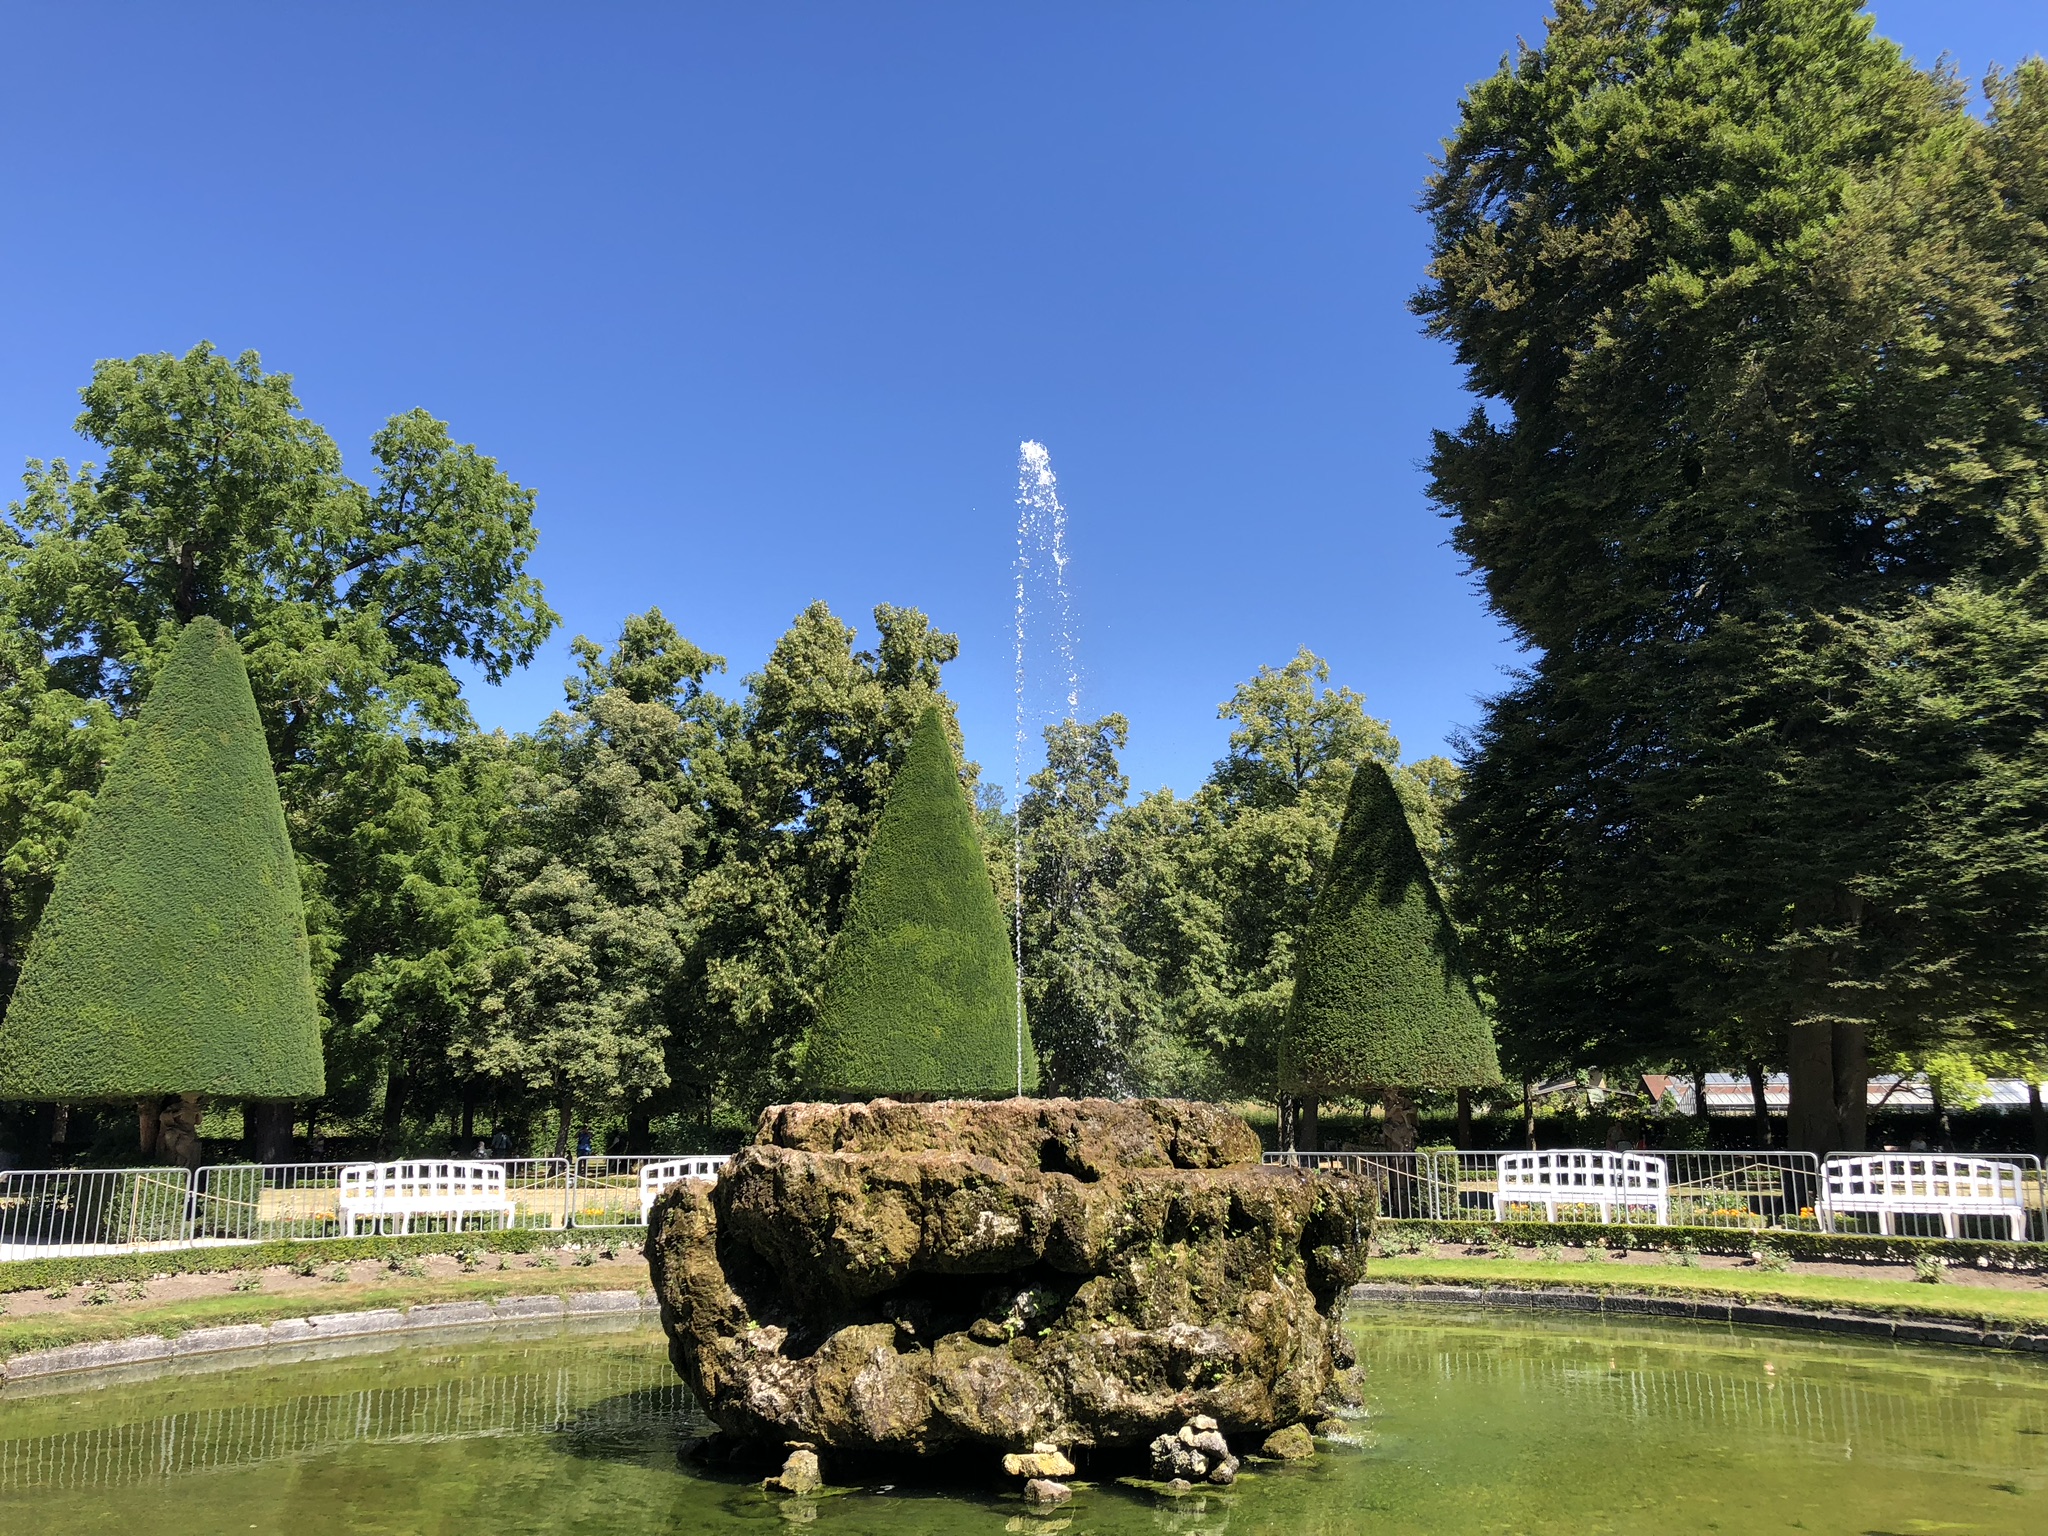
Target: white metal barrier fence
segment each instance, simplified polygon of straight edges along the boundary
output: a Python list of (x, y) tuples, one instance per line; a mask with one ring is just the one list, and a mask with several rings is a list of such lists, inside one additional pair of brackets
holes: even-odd
[[(176, 1168), (0, 1171), (0, 1261), (291, 1239), (346, 1237), (351, 1213), (344, 1210), (344, 1171), (389, 1166), (363, 1163), (213, 1164), (190, 1172)], [(412, 1166), (487, 1166), (503, 1170), (503, 1197), (494, 1211), (420, 1208), (403, 1213), (411, 1231), (482, 1230), (510, 1225), (545, 1230), (644, 1224), (640, 1166), (675, 1160), (675, 1154), (571, 1159), (411, 1159)], [(376, 1229), (398, 1230), (396, 1219), (371, 1223)]]
[[(1527, 1158), (1525, 1152), (1425, 1150), (1414, 1152), (1266, 1153), (1267, 1163), (1346, 1167), (1377, 1180), (1381, 1216), (1392, 1219), (1551, 1220), (1600, 1224), (1658, 1224), (1660, 1215), (1653, 1204), (1570, 1199), (1570, 1191), (1550, 1186), (1523, 1188), (1502, 1162)], [(1784, 1231), (1878, 1232), (1880, 1225), (1855, 1211), (1830, 1209), (1821, 1158), (1807, 1152), (1659, 1150), (1625, 1155), (1658, 1160), (1664, 1168), (1662, 1221), (1673, 1225)], [(1970, 1158), (1971, 1163), (1996, 1162), (2017, 1168), (2024, 1198), (2027, 1240), (2048, 1242), (2048, 1189), (2039, 1160), (2029, 1154), (2000, 1154)]]

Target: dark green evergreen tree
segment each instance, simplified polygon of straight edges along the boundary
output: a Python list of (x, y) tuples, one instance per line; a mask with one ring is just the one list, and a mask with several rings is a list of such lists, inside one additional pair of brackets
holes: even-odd
[(2039, 973), (2044, 837), (2018, 786), (2042, 781), (2048, 754), (2008, 666), (2044, 619), (2042, 472), (2048, 454), (2041, 156), (2048, 78), (2037, 63), (1992, 86), (1989, 120), (1974, 117), (1953, 74), (1915, 69), (1853, 0), (1750, 0), (1706, 9), (1648, 0), (1560, 5), (1545, 37), (1470, 90), (1425, 203), (1436, 233), (1429, 281), (1415, 304), (1488, 405), (1434, 443), (1432, 495), (1455, 519), (1454, 540), (1533, 659), (1481, 721), (1456, 831), (1460, 886), (1476, 959), (1517, 1067), (1751, 1060), (1792, 1068), (1794, 1144), (1821, 1150), (1860, 1143), (1868, 1030), (1893, 1051), (2017, 1006), (2003, 980)]
[(304, 1100), (324, 1092), (320, 1030), (299, 881), (262, 725), (238, 647), (222, 625), (201, 617), (185, 627), (150, 688), (133, 734), (113, 765), (55, 883), (0, 1033), (0, 1098), (81, 1102), (196, 1095), (262, 1100)]
[(1423, 859), (1394, 783), (1379, 762), (1367, 760), (1354, 776), (1336, 847), (1299, 944), (1295, 987), (1280, 1038), (1281, 1093), (1309, 1097), (1392, 1092), (1388, 1100), (1390, 1140), (1399, 1140), (1407, 1114), (1406, 1091), (1480, 1087), (1500, 1080), (1490, 1027), (1459, 957), (1457, 937)]
[(1017, 977), (1009, 936), (984, 858), (975, 817), (960, 778), (942, 713), (934, 705), (921, 717), (855, 881), (848, 916), (829, 953), (819, 1015), (805, 1043), (801, 1076), (807, 1091), (823, 1097), (918, 1096), (1001, 1097), (1017, 1092), (1020, 1062), (1025, 1090), (1036, 1086), (1038, 1064), (1028, 1033), (1018, 1040)]

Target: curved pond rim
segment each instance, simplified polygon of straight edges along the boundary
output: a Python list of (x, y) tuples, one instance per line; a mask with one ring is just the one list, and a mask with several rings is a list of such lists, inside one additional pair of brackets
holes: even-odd
[(40, 1396), (151, 1384), (244, 1371), (332, 1363), (416, 1350), (457, 1350), (640, 1333), (654, 1340), (660, 1336), (657, 1316), (652, 1309), (646, 1312), (561, 1314), (365, 1333), (334, 1338), (165, 1356), (89, 1369), (53, 1372), (0, 1383), (0, 1406)]
[(1763, 1328), (1848, 1335), (1875, 1342), (1948, 1345), (2048, 1356), (2048, 1333), (1966, 1317), (1901, 1316), (1745, 1300), (1724, 1295), (1633, 1292), (1599, 1288), (1458, 1285), (1419, 1281), (1365, 1282), (1350, 1288), (1349, 1301), (1594, 1316), (1617, 1320), (1654, 1319), (1749, 1328)]
[(408, 1308), (377, 1308), (280, 1318), (273, 1321), (190, 1329), (171, 1335), (148, 1333), (21, 1353), (0, 1362), (0, 1396), (11, 1396), (30, 1381), (69, 1379), (112, 1371), (149, 1374), (151, 1370), (195, 1359), (259, 1356), (299, 1357), (288, 1352), (362, 1342), (393, 1347), (422, 1334), (457, 1330), (480, 1334), (511, 1328), (589, 1318), (653, 1322), (660, 1312), (652, 1291), (587, 1291), (507, 1296), (490, 1301), (427, 1303)]

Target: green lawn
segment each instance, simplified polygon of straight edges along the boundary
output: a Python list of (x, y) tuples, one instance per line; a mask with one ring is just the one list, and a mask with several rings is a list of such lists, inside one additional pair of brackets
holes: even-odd
[(1726, 1296), (1744, 1300), (1849, 1308), (1872, 1312), (1980, 1321), (2048, 1325), (2048, 1287), (2011, 1290), (1950, 1284), (1934, 1285), (1898, 1280), (1771, 1272), (1749, 1269), (1688, 1269), (1566, 1260), (1385, 1258), (1371, 1261), (1369, 1281), (1563, 1288), (1661, 1294)]
[(460, 1301), (480, 1301), (525, 1294), (565, 1294), (590, 1290), (643, 1288), (645, 1275), (623, 1279), (616, 1273), (586, 1275), (570, 1269), (431, 1280), (379, 1280), (364, 1284), (340, 1283), (316, 1292), (270, 1295), (257, 1291), (156, 1303), (116, 1301), (90, 1311), (0, 1318), (0, 1357), (69, 1345), (147, 1335), (173, 1336), (193, 1328), (255, 1323), (320, 1314)]

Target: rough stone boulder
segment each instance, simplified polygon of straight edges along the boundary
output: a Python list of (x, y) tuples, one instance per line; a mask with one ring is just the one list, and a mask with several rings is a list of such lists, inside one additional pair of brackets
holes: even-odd
[(651, 1212), (647, 1251), (675, 1366), (722, 1430), (758, 1441), (922, 1454), (953, 1446), (1142, 1446), (1202, 1414), (1230, 1433), (1263, 1433), (1320, 1417), (1349, 1358), (1333, 1318), (1344, 1290), (1361, 1276), (1376, 1203), (1372, 1186), (1336, 1171), (1261, 1166), (1259, 1143), (1242, 1120), (1212, 1106), (1174, 1101), (1034, 1100), (909, 1104), (886, 1100), (851, 1105), (776, 1106), (717, 1182), (672, 1185)]

